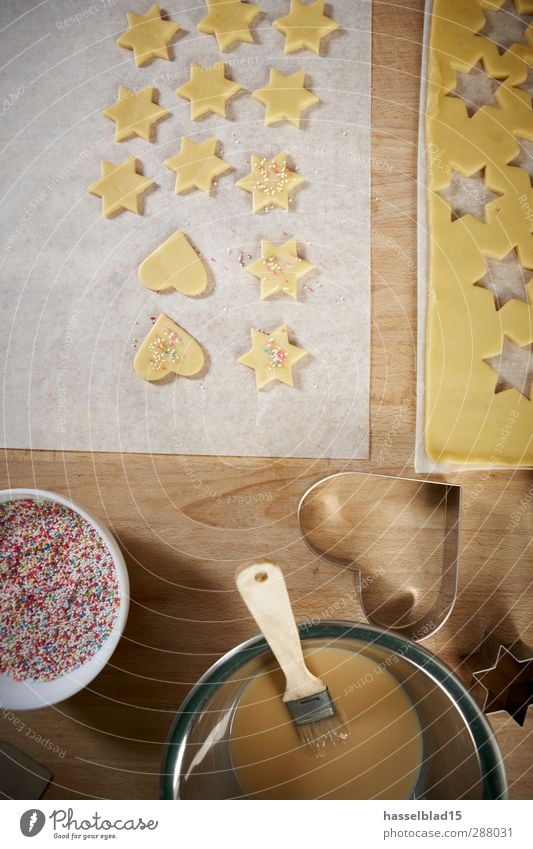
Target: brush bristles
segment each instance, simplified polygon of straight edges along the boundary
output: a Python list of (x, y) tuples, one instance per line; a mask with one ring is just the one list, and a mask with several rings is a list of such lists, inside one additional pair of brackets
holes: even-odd
[(328, 691), (326, 687), (323, 691), (300, 699), (290, 700), (285, 702), (295, 724), (298, 725), (308, 724), (312, 722), (319, 722), (335, 715), (335, 707)]
[(337, 712), (332, 716), (322, 720), (309, 722), (304, 724), (295, 725), (301, 740), (314, 754), (318, 758), (326, 757), (330, 747), (341, 744), (345, 744), (350, 735), (350, 731)]

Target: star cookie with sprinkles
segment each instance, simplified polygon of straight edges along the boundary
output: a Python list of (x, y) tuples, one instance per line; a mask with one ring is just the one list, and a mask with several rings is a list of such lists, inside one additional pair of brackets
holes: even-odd
[(251, 155), (251, 172), (237, 182), (236, 186), (252, 194), (252, 208), (254, 213), (271, 206), (276, 206), (287, 211), (289, 206), (289, 192), (305, 180), (302, 176), (290, 170), (287, 165), (287, 153), (280, 153), (272, 159), (267, 159), (255, 154)]
[(316, 0), (304, 3), (300, 0), (291, 0), (289, 15), (275, 20), (272, 25), (276, 29), (285, 35), (284, 53), (291, 53), (298, 50), (307, 49), (317, 54), (320, 52), (321, 40), (339, 27), (338, 22), (324, 14), (325, 0)]
[(145, 15), (132, 12), (127, 12), (128, 29), (116, 39), (118, 46), (133, 50), (135, 63), (139, 67), (144, 65), (156, 58), (170, 60), (169, 44), (181, 26), (176, 22), (167, 21), (163, 20), (160, 7), (154, 3)]
[(304, 87), (305, 71), (300, 71), (286, 76), (273, 67), (270, 71), (270, 78), (267, 86), (252, 92), (252, 96), (266, 107), (265, 112), (265, 122), (267, 126), (282, 121), (289, 122), (299, 128), (302, 112), (319, 102), (319, 97)]
[(116, 103), (106, 108), (102, 114), (115, 122), (115, 141), (120, 142), (135, 136), (141, 137), (147, 141), (151, 141), (152, 127), (156, 122), (168, 116), (169, 112), (153, 102), (154, 87), (148, 86), (137, 91), (133, 91), (124, 86), (120, 86)]
[(254, 39), (249, 26), (260, 12), (260, 7), (250, 2), (242, 2), (242, 0), (206, 0), (208, 13), (197, 26), (197, 30), (201, 33), (215, 36), (220, 50), (225, 51), (235, 42), (245, 42), (252, 43)]
[(225, 78), (225, 64), (220, 62), (210, 67), (205, 67), (192, 63), (189, 81), (175, 91), (178, 96), (191, 101), (191, 117), (194, 121), (208, 113), (213, 113), (226, 118), (226, 101), (235, 94), (242, 89), (242, 85)]
[(288, 339), (288, 328), (282, 325), (270, 334), (255, 329), (251, 329), (252, 346), (251, 350), (239, 358), (238, 362), (255, 370), (256, 388), (260, 389), (272, 381), (277, 380), (293, 387), (292, 367), (302, 358), (308, 354), (306, 350), (290, 343)]
[(204, 355), (201, 347), (196, 340), (166, 315), (162, 312), (140, 347), (134, 359), (134, 368), (138, 375), (147, 381), (158, 381), (170, 373), (174, 373), (180, 376), (192, 376), (200, 372), (204, 364)]
[(181, 141), (180, 153), (165, 160), (164, 164), (177, 174), (175, 189), (176, 195), (194, 189), (199, 189), (210, 195), (213, 180), (232, 167), (220, 157), (216, 155), (217, 139), (212, 138), (200, 143), (196, 143), (184, 136)]
[(92, 194), (102, 198), (102, 214), (108, 218), (125, 209), (141, 215), (139, 204), (139, 196), (155, 183), (149, 179), (138, 173), (136, 169), (137, 161), (135, 157), (130, 157), (118, 165), (102, 159), (101, 164), (101, 177), (90, 185), (86, 191)]
[(261, 257), (246, 267), (246, 271), (261, 280), (261, 299), (266, 299), (277, 293), (283, 293), (296, 300), (297, 296), (298, 280), (314, 268), (312, 264), (298, 257), (296, 239), (291, 239), (279, 246), (265, 240), (261, 240)]

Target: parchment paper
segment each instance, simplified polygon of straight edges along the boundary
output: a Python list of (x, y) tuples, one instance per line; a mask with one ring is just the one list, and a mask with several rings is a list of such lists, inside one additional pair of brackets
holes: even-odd
[[(219, 54), (215, 38), (198, 34), (195, 26), (205, 14), (205, 4), (176, 0), (164, 10), (182, 25), (171, 62), (158, 60), (137, 70), (131, 52), (119, 48), (114, 41), (126, 27), (125, 11), (145, 12), (150, 3), (139, 0), (3, 1), (0, 10), (4, 63), (0, 95), (3, 113), (0, 127), (2, 196), (0, 244), (3, 387), (2, 444), (9, 447), (108, 451), (348, 458), (368, 455), (370, 89), (371, 4), (362, 0), (335, 0), (328, 11), (343, 27), (325, 42), (321, 57), (306, 51), (285, 57), (283, 36), (271, 27), (271, 20), (288, 13), (288, 0), (262, 0), (263, 15), (253, 28), (256, 41)], [(270, 66), (288, 74), (304, 68), (307, 85), (320, 96), (320, 104), (307, 112), (301, 131), (286, 123), (264, 127), (264, 107), (245, 92), (229, 102), (230, 121), (212, 115), (192, 123), (189, 103), (175, 96), (175, 89), (188, 80), (190, 61), (208, 65), (225, 60), (230, 76), (250, 91), (267, 84)], [(169, 377), (154, 385), (141, 380), (132, 369), (135, 352), (160, 312), (165, 312), (199, 341), (206, 353), (209, 369), (198, 379)], [(175, 292), (157, 294), (146, 291), (137, 279), (138, 264), (177, 229), (182, 229), (206, 260), (211, 280), (208, 295), (192, 299)], [(272, 156), (284, 150), (307, 182), (295, 192), (291, 210), (252, 215), (250, 195), (236, 188), (234, 182), (247, 173), (250, 153)], [(294, 369), (295, 389), (276, 383), (257, 393), (253, 372), (236, 361), (250, 346), (250, 328), (273, 329), (286, 322), (291, 340), (312, 353)], [(86, 187), (99, 176), (100, 159), (118, 162), (135, 155), (158, 188), (145, 195), (143, 217), (126, 212), (109, 221), (100, 216), (101, 200), (86, 193)], [(242, 267), (260, 255), (260, 238), (279, 243), (296, 236), (302, 256), (317, 268), (300, 282), (300, 299), (259, 300), (259, 282)], [(175, 196), (175, 176), (162, 161), (178, 152), (182, 135), (200, 141), (214, 136), (222, 142), (223, 157), (235, 170), (222, 176), (211, 198), (200, 192)], [(100, 111), (115, 101), (119, 84), (134, 88), (155, 84), (161, 105), (173, 114), (157, 126), (155, 144), (138, 139), (114, 143), (114, 125)]]

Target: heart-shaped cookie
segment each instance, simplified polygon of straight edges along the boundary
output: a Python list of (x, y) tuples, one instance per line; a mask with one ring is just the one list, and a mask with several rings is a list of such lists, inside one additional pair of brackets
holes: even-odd
[(139, 376), (149, 381), (156, 381), (161, 379), (171, 372), (183, 376), (191, 376), (198, 373), (204, 365), (204, 355), (201, 347), (197, 341), (166, 315), (162, 312), (140, 347), (134, 359), (134, 367)]
[(138, 274), (141, 283), (150, 290), (159, 291), (172, 288), (186, 295), (193, 296), (203, 292), (207, 284), (207, 275), (205, 267), (200, 258), (182, 231), (177, 231), (143, 261), (139, 267)]

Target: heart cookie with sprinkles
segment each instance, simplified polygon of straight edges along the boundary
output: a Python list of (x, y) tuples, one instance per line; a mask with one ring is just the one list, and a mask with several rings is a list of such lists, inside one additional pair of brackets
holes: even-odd
[(138, 375), (147, 381), (156, 381), (161, 379), (171, 372), (181, 376), (191, 376), (200, 372), (204, 364), (204, 355), (201, 347), (196, 340), (166, 315), (162, 313), (158, 318), (136, 354), (134, 361), (134, 367)]

